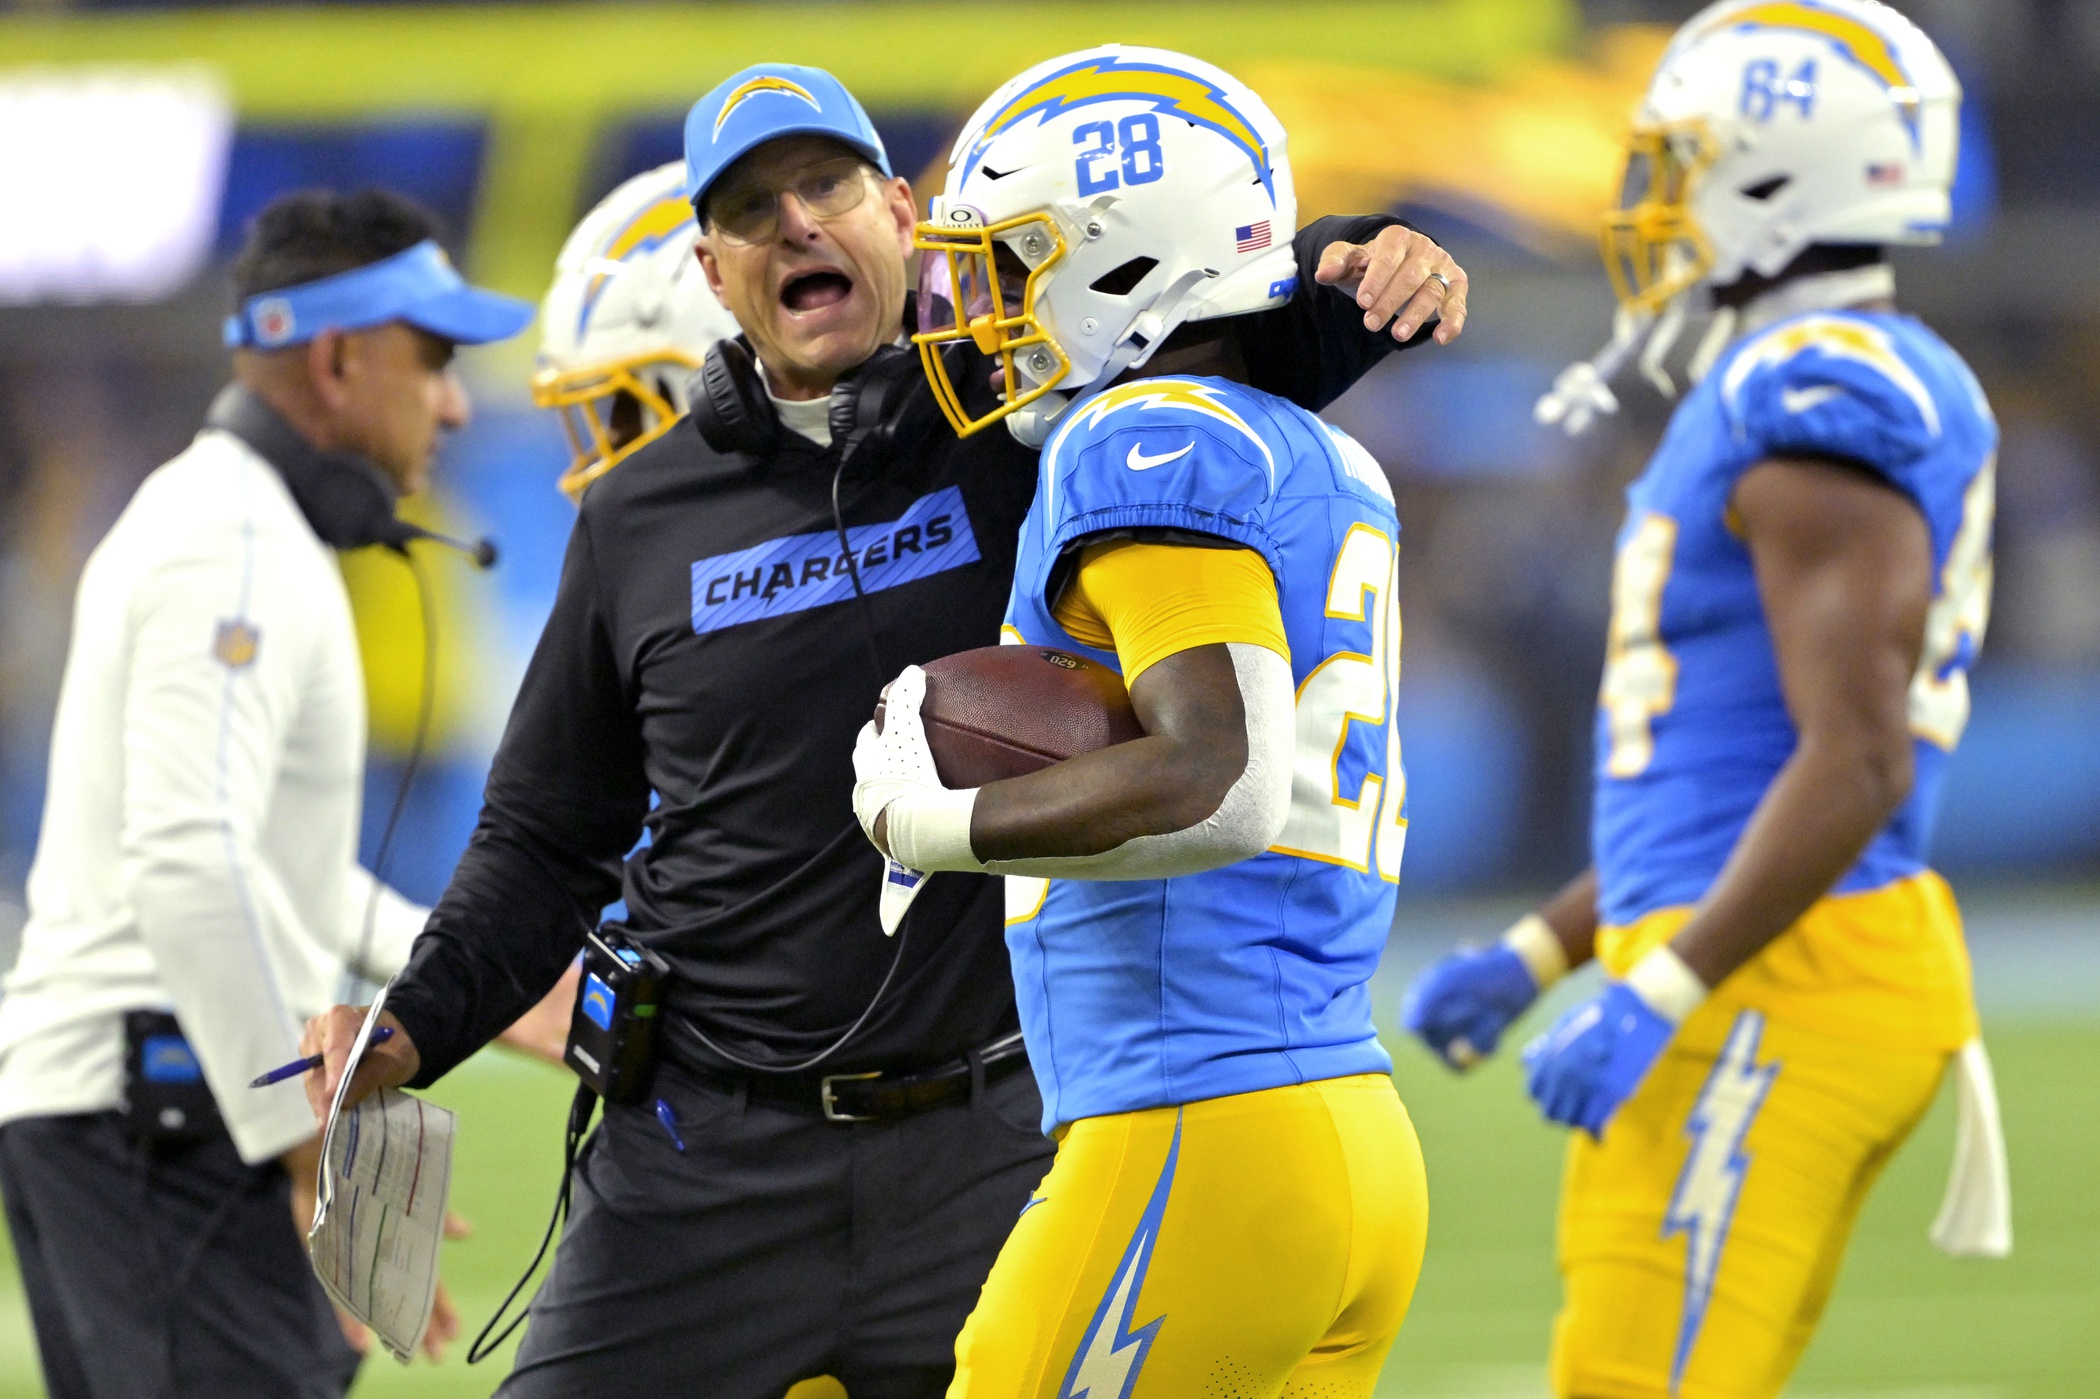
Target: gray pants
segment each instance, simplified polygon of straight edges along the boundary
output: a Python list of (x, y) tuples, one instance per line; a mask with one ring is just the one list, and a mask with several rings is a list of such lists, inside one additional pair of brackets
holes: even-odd
[(667, 1063), (655, 1089), (674, 1110), (686, 1151), (679, 1152), (649, 1106), (612, 1108), (578, 1161), (573, 1211), (501, 1399), (621, 1399), (640, 1394), (728, 1399), (779, 1399), (795, 1381), (828, 1374), (842, 1381), (852, 1399), (941, 1399), (953, 1374), (955, 1339), (1014, 1221), (1048, 1168), (1054, 1147), (1039, 1131), (1040, 1098), (1025, 1068), (961, 1102), (889, 1122), (839, 1124), (701, 1083)]
[(0, 1128), (0, 1191), (32, 1315), (47, 1391), (55, 1399), (213, 1399), (339, 1399), (348, 1389), (358, 1364), (309, 1265), (290, 1216), (289, 1181), (279, 1165), (245, 1166), (227, 1137), (173, 1152), (150, 1154), (132, 1142), (118, 1113), (26, 1118)]

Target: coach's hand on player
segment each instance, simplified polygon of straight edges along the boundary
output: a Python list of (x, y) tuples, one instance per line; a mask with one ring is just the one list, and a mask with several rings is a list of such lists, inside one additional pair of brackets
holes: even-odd
[(1468, 276), (1458, 263), (1430, 238), (1414, 230), (1394, 224), (1366, 244), (1333, 243), (1323, 250), (1314, 279), (1353, 295), (1363, 312), (1366, 329), (1376, 331), (1390, 322), (1392, 338), (1404, 344), (1431, 320), (1439, 321), (1433, 337), (1437, 344), (1449, 344), (1462, 333), (1466, 319)]
[(1535, 1002), (1541, 989), (1522, 958), (1508, 946), (1499, 944), (1487, 948), (1461, 947), (1425, 969), (1411, 982), (1401, 1006), (1401, 1023), (1452, 1069), (1465, 1071), (1495, 1052), (1507, 1027)]

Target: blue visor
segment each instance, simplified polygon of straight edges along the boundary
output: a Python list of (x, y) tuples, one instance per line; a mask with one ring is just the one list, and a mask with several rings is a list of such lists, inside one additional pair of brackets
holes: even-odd
[(223, 325), (223, 342), (230, 348), (274, 349), (307, 341), (325, 330), (356, 330), (398, 320), (455, 343), (480, 344), (508, 339), (526, 329), (536, 312), (529, 302), (471, 286), (456, 272), (437, 242), (427, 240), (386, 259), (315, 281), (250, 297)]

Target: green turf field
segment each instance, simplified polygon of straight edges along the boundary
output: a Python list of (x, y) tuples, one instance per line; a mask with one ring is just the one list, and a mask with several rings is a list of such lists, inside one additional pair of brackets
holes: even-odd
[[(1867, 1209), (1826, 1322), (1791, 1391), (1795, 1396), (1877, 1396), (1881, 1399), (2069, 1399), (2100, 1394), (2100, 1180), (2100, 1020), (2024, 1019), (1989, 1026), (2013, 1158), (2018, 1245), (2011, 1261), (1958, 1263), (1933, 1252), (1924, 1235), (1946, 1176), (1952, 1103), (1943, 1101), (1895, 1163)], [(1529, 1399), (1543, 1395), (1544, 1337), (1557, 1292), (1549, 1246), (1561, 1137), (1537, 1124), (1507, 1059), (1461, 1082), (1409, 1046), (1399, 1046), (1397, 1080), (1417, 1123), (1429, 1163), (1433, 1213), (1429, 1254), (1413, 1311), (1380, 1395), (1451, 1399)], [(450, 1246), (446, 1271), (472, 1329), (485, 1319), (531, 1251), (552, 1198), (569, 1080), (559, 1072), (485, 1053), (432, 1095), (463, 1115), (453, 1200), (479, 1226), (476, 1238)], [(441, 1366), (400, 1367), (386, 1357), (369, 1362), (359, 1396), (481, 1396), (491, 1392), (507, 1360), (468, 1369), (456, 1354)], [(0, 1399), (21, 1399), (42, 1393), (12, 1261), (0, 1261)]]

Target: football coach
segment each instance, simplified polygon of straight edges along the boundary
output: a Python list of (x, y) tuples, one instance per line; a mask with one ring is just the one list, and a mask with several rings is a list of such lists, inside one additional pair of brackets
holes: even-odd
[[(21, 952), (0, 1007), (0, 1181), (49, 1393), (61, 1399), (180, 1399), (184, 1396), (331, 1396), (345, 1393), (359, 1361), (304, 1256), (319, 1149), (308, 1104), (291, 1085), (251, 1090), (249, 1080), (293, 1058), (307, 1018), (339, 995), (346, 970), (381, 981), (402, 963), (425, 915), (356, 864), (366, 737), (365, 693), (351, 612), (332, 549), (406, 540), (393, 503), (424, 483), (441, 433), (465, 424), (469, 403), (450, 362), (455, 344), (504, 340), (529, 324), (530, 305), (466, 285), (440, 252), (428, 214), (391, 193), (288, 195), (261, 211), (233, 267), (238, 306), (224, 328), (234, 373), (191, 446), (149, 476), (87, 561), (79, 584)], [(434, 1357), (458, 1326), (441, 1294), (426, 1347)]]
[[(502, 1396), (518, 1399), (702, 1392), (714, 1399), (778, 1399), (798, 1382), (830, 1374), (856, 1399), (934, 1399), (952, 1379), (954, 1338), (1051, 1153), (1018, 1031), (997, 879), (938, 875), (891, 940), (878, 927), (880, 863), (850, 809), (851, 749), (884, 681), (903, 665), (998, 641), (1019, 526), (1035, 491), (1036, 455), (1002, 430), (959, 439), (935, 411), (920, 367), (903, 348), (915, 203), (859, 103), (822, 70), (763, 64), (721, 83), (688, 116), (685, 147), (702, 265), (744, 334), (716, 347), (691, 391), (693, 420), (637, 451), (584, 495), (553, 608), (494, 760), (478, 831), (381, 1013), (398, 1033), (362, 1060), (354, 1090), (434, 1083), (553, 986), (608, 903), (625, 896), (625, 935), (670, 965), (651, 1099), (612, 1107), (578, 1161), (572, 1214)], [(1253, 384), (1318, 409), (1403, 340), (1454, 335), (1462, 322), (1465, 275), (1436, 245), (1388, 218), (1330, 218), (1296, 236), (1300, 277), (1289, 305), (1222, 323)], [(340, 1006), (308, 1027), (308, 1048), (330, 1056), (308, 1089), (326, 1103), (360, 1016)], [(967, 376), (983, 395), (994, 393), (987, 362)]]

